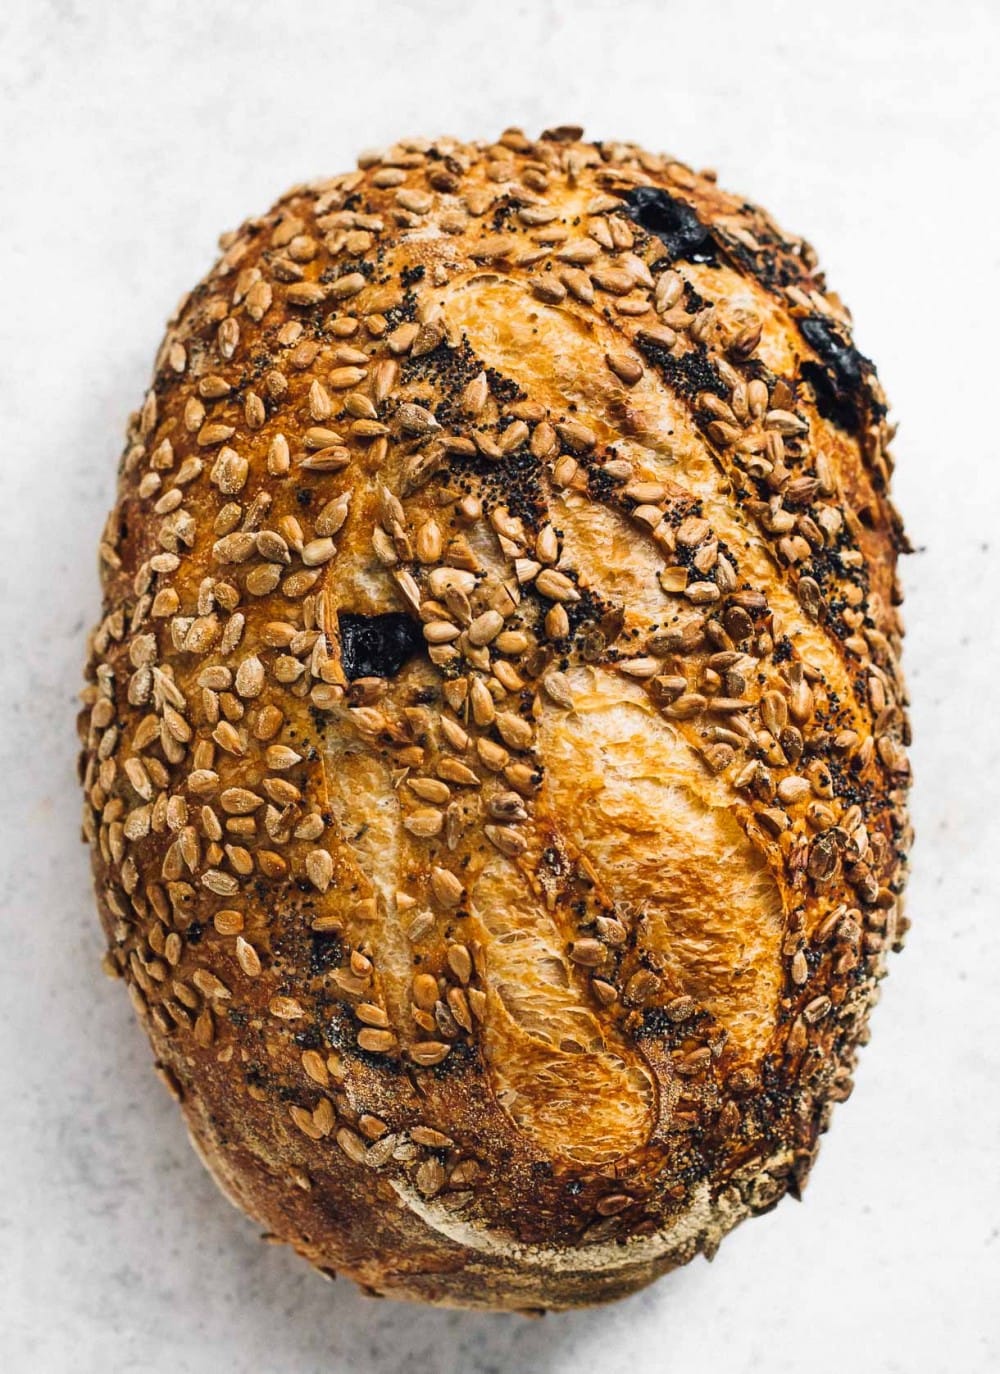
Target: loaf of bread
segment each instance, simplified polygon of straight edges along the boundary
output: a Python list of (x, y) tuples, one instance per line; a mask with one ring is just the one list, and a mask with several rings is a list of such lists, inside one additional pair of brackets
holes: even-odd
[(895, 563), (904, 535), (891, 502), (886, 399), (806, 241), (784, 234), (766, 213), (674, 159), (557, 127), (535, 140), (512, 128), (495, 143), (413, 140), (361, 157), (357, 171), (296, 189), (222, 241), (222, 258), (173, 316), (121, 460), (118, 496), (100, 547), (105, 609), (92, 641), (82, 725), (85, 814), (111, 974), (123, 978), (201, 1156), (234, 1203), (325, 1272), (348, 1274), (373, 1294), (526, 1311), (618, 1298), (718, 1244), (735, 1223), (802, 1189), (832, 1104), (845, 1098), (886, 954), (901, 940), (908, 770)]

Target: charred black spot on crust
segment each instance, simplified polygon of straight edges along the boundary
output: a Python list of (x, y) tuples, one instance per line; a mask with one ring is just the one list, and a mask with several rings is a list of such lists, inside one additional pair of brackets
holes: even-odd
[(405, 613), (388, 613), (373, 616), (340, 611), (338, 618), (341, 646), (342, 665), (346, 676), (350, 681), (365, 677), (392, 677), (400, 670), (405, 662), (423, 650), (424, 642), (419, 626)]
[(874, 406), (866, 385), (866, 377), (873, 369), (872, 363), (838, 332), (828, 320), (817, 314), (799, 320), (799, 329), (806, 341), (822, 359), (821, 364), (810, 361), (803, 363), (800, 370), (802, 378), (812, 386), (816, 399), (817, 408), (822, 416), (843, 429), (852, 430), (857, 428), (866, 409)]
[(817, 409), (822, 417), (846, 431), (853, 431), (858, 427), (859, 421), (858, 409), (853, 398), (840, 391), (825, 368), (815, 362), (806, 362), (801, 365), (800, 375), (813, 389)]
[(715, 246), (709, 227), (703, 224), (692, 207), (659, 187), (639, 186), (629, 191), (624, 197), (626, 204), (626, 215), (641, 227), (661, 240), (674, 260), (684, 259), (698, 263), (713, 263), (716, 257)]

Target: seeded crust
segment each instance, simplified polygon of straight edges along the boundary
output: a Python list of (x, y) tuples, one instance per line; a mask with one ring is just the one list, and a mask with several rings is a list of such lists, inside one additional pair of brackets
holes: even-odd
[(358, 171), (294, 190), (222, 241), (222, 258), (171, 319), (147, 396), (130, 423), (117, 496), (100, 548), (105, 614), (93, 635), (81, 727), (85, 816), (111, 975), (123, 978), (202, 1157), (232, 1201), (323, 1270), (348, 1274), (374, 1294), (482, 1308), (556, 1309), (620, 1297), (717, 1244), (734, 1223), (802, 1190), (833, 1103), (845, 1098), (887, 952), (901, 941), (908, 771), (895, 560), (904, 538), (890, 499), (885, 396), (808, 244), (678, 161), (560, 127), (534, 140), (510, 129), (494, 145), (415, 140), (360, 158)]

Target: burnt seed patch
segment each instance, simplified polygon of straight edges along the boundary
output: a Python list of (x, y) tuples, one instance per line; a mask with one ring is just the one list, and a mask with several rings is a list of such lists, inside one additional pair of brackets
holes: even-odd
[(716, 252), (710, 229), (703, 223), (690, 205), (658, 187), (640, 186), (628, 192), (625, 197), (626, 215), (642, 228), (659, 238), (666, 248), (672, 260), (685, 260), (695, 263), (714, 263)]
[(391, 678), (399, 671), (407, 660), (424, 651), (424, 641), (419, 626), (406, 613), (388, 613), (374, 616), (342, 611), (338, 614), (342, 664), (346, 677), (351, 681), (367, 677)]

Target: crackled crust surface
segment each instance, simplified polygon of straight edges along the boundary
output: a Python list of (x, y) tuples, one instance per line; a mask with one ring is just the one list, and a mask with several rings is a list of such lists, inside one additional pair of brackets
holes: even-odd
[(121, 462), (119, 494), (100, 547), (105, 613), (93, 636), (82, 724), (85, 819), (112, 974), (123, 978), (202, 1156), (232, 1200), (315, 1263), (386, 1295), (477, 1306), (554, 1308), (617, 1297), (716, 1244), (734, 1223), (803, 1185), (832, 1102), (843, 1099), (886, 952), (900, 939), (908, 774), (895, 562), (904, 537), (890, 501), (885, 398), (807, 244), (782, 232), (764, 212), (672, 159), (556, 128), (534, 140), (510, 129), (493, 145), (414, 140), (361, 158), (356, 172), (297, 188), (222, 242), (221, 260), (175, 312)]

